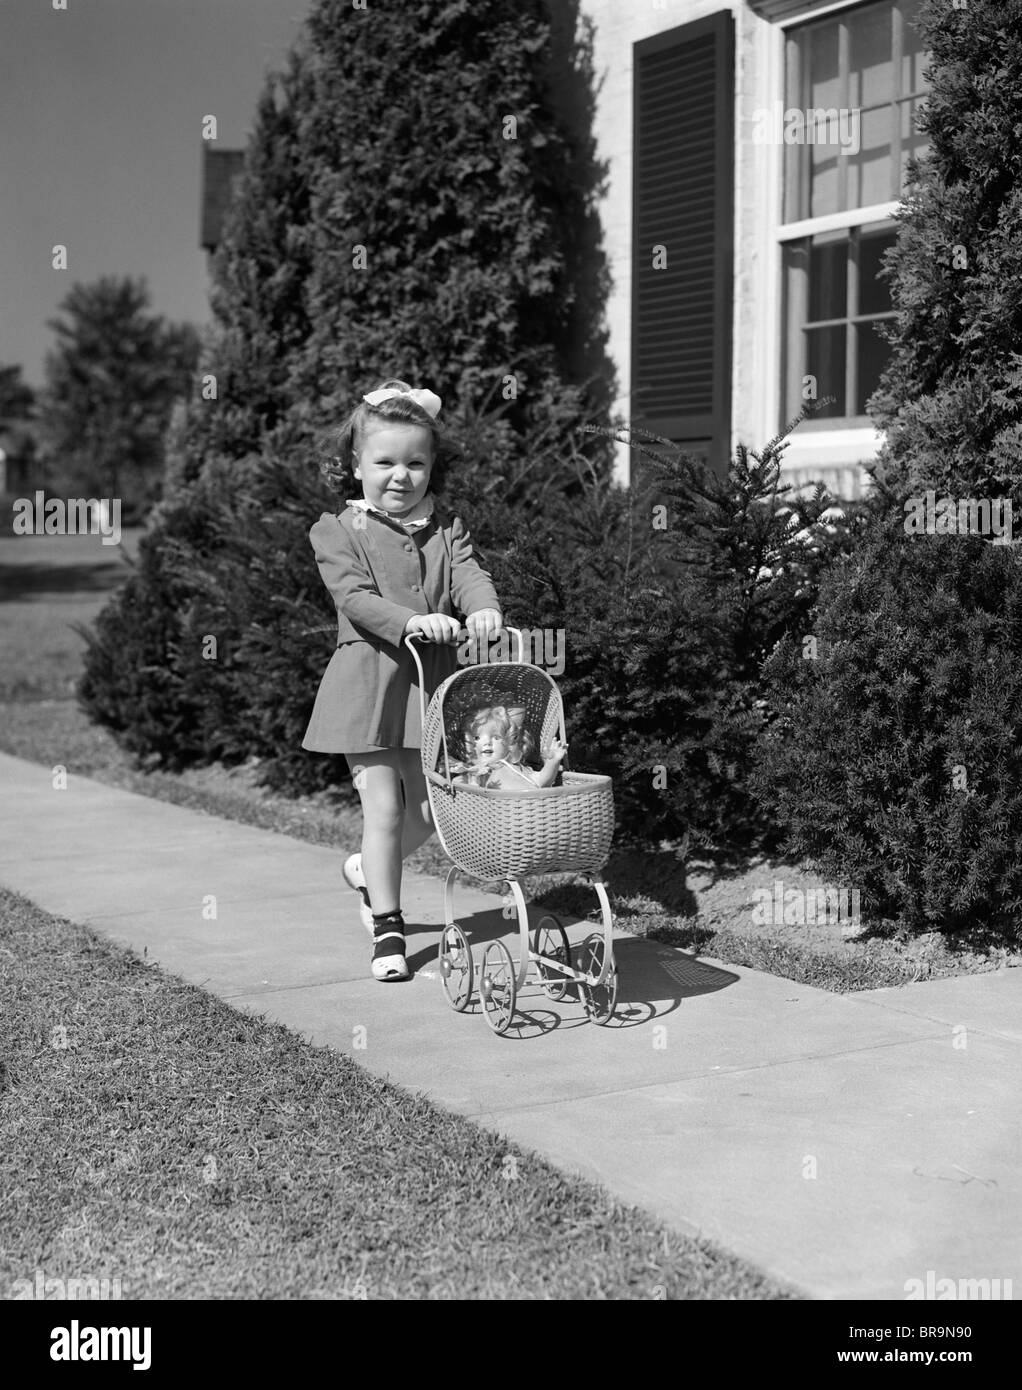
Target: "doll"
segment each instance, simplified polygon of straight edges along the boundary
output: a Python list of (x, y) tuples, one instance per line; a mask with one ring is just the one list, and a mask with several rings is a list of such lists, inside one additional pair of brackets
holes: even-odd
[(468, 720), (464, 739), (470, 762), (459, 765), (458, 779), (471, 785), (500, 790), (522, 790), (528, 787), (550, 787), (560, 775), (560, 765), (566, 755), (567, 745), (557, 738), (553, 740), (541, 768), (537, 770), (526, 765), (524, 760), (533, 751), (534, 741), (525, 724), (527, 713), (524, 707), (498, 705), (476, 711)]

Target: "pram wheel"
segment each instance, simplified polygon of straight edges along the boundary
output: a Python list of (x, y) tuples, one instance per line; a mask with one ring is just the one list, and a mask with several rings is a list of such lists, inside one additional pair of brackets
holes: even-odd
[[(600, 984), (581, 983), (579, 987), (587, 1015), (590, 1021), (599, 1026), (605, 1026), (612, 1018), (616, 1004), (618, 987), (616, 966), (612, 957), (605, 977)], [(603, 932), (593, 931), (582, 943), (579, 954), (578, 969), (583, 972), (592, 980), (598, 980), (603, 972), (606, 948)]]
[(457, 923), (446, 925), (441, 935), (438, 956), (438, 960), (444, 991), (451, 1007), (456, 1011), (462, 1012), (471, 1001), (474, 975), (472, 955), (465, 933)]
[(502, 941), (496, 940), (488, 943), (484, 951), (480, 972), (480, 992), (485, 1020), (498, 1035), (505, 1034), (515, 1013), (517, 995), (516, 972), (510, 952)]
[[(566, 966), (571, 967), (569, 939), (559, 920), (550, 913), (542, 917), (533, 931), (532, 949), (535, 953), (561, 962)], [(535, 962), (542, 989), (551, 1000), (560, 1001), (565, 997), (568, 985), (568, 979), (555, 970), (547, 967), (542, 962)]]

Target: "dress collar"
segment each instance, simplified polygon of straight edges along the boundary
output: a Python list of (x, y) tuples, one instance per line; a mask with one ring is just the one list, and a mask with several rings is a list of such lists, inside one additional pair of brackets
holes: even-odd
[(433, 518), (435, 507), (433, 498), (430, 494), (426, 499), (427, 505), (426, 515), (411, 521), (405, 521), (392, 516), (380, 509), (373, 506), (364, 498), (347, 500), (347, 506), (355, 508), (378, 516), (394, 524), (402, 526), (405, 530), (410, 532), (419, 530), (429, 525)]

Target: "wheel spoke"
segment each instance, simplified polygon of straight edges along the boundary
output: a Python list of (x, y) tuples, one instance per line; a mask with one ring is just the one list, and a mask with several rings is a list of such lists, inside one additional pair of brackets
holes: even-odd
[[(599, 1026), (607, 1024), (613, 1016), (617, 998), (618, 984), (616, 965), (612, 961), (610, 970), (602, 984), (583, 984), (581, 989), (586, 1012), (591, 1022)], [(602, 970), (605, 957), (606, 945), (602, 932), (593, 932), (586, 939), (581, 949), (579, 966), (592, 980), (598, 978)]]
[(451, 1007), (457, 1011), (463, 1011), (471, 1001), (474, 975), (472, 956), (466, 936), (458, 924), (454, 923), (446, 925), (441, 935), (438, 959), (443, 987)]
[(491, 941), (485, 948), (481, 967), (480, 992), (482, 997), (484, 1015), (488, 1024), (500, 1035), (506, 1032), (514, 1016), (517, 996), (516, 975), (510, 953), (502, 941)]
[[(567, 935), (559, 919), (550, 913), (542, 918), (533, 932), (532, 949), (537, 954), (570, 966), (570, 948)], [(548, 997), (556, 1001), (564, 998), (570, 981), (556, 970), (545, 967), (542, 962), (535, 962), (541, 986)]]

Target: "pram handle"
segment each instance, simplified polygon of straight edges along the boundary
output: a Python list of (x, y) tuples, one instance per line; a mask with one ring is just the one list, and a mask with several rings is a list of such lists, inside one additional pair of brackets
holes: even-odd
[[(405, 635), (404, 642), (413, 656), (418, 672), (418, 681), (420, 712), (420, 730), (424, 730), (426, 721), (425, 683), (423, 667), (414, 642), (429, 640), (416, 632)], [(444, 767), (448, 773), (448, 780), (442, 780), (435, 773), (431, 775), (446, 787), (450, 789), (450, 762), (447, 745), (446, 731), (441, 720), (441, 736), (443, 745)], [(516, 664), (524, 664), (524, 640), (521, 630), (506, 625), (503, 629), (513, 634), (517, 641), (517, 651)], [(449, 643), (437, 645), (452, 645), (471, 635), (464, 627)]]
[[(517, 640), (517, 655), (512, 658), (518, 664), (524, 664), (524, 639), (521, 630), (507, 625), (502, 625), (501, 631), (511, 632)], [(461, 628), (457, 634), (446, 643), (440, 643), (435, 645), (452, 645), (473, 636), (467, 628)], [(412, 645), (414, 640), (424, 641), (428, 640), (419, 631), (405, 635), (404, 642), (415, 655), (415, 649)], [(495, 640), (491, 636), (490, 641)]]

